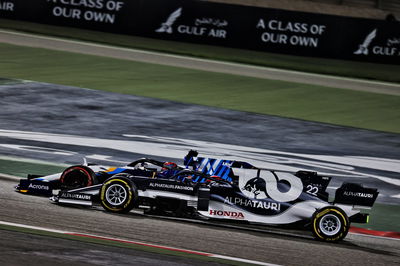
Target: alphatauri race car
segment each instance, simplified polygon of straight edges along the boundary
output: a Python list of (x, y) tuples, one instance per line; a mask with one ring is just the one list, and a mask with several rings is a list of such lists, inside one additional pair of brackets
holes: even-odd
[(53, 195), (53, 189), (59, 189), (58, 193), (51, 197), (52, 201), (59, 204), (74, 204), (91, 206), (98, 203), (107, 211), (117, 213), (126, 213), (135, 208), (144, 209), (146, 213), (152, 213), (202, 219), (225, 219), (257, 224), (274, 225), (294, 225), (311, 230), (316, 239), (329, 242), (336, 242), (343, 239), (347, 234), (351, 223), (367, 223), (369, 215), (360, 211), (372, 207), (378, 195), (377, 189), (364, 187), (354, 183), (345, 183), (335, 191), (334, 199), (330, 199), (326, 190), (331, 178), (326, 176), (320, 176), (316, 172), (300, 171), (293, 173), (258, 168), (246, 162), (198, 157), (197, 151), (190, 151), (184, 159), (184, 166), (179, 166), (174, 163), (147, 159), (140, 159), (124, 167), (115, 168), (87, 164), (69, 167), (62, 173), (41, 177), (33, 176), (21, 181), (16, 190), (23, 193)]

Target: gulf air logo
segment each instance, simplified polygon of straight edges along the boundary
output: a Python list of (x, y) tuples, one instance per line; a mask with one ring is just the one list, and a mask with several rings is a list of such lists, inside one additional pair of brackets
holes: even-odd
[(173, 32), (172, 27), (176, 20), (181, 16), (182, 12), (182, 8), (178, 8), (178, 9), (171, 13), (165, 22), (161, 24), (161, 25), (156, 31), (156, 32), (161, 33), (165, 33), (172, 34)]
[(358, 50), (357, 50), (353, 53), (357, 55), (363, 54), (361, 55), (367, 55), (369, 54), (369, 50), (368, 48), (372, 41), (376, 36), (377, 29), (375, 29), (370, 33), (368, 34), (362, 44), (360, 44)]

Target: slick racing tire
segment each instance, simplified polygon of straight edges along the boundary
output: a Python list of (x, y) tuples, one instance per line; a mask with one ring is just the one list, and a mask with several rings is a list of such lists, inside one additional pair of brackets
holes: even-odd
[(80, 165), (76, 165), (78, 166), (72, 166), (66, 169), (62, 174), (60, 178), (60, 188), (63, 189), (72, 189), (90, 186), (95, 185), (98, 183), (97, 179), (93, 170), (88, 167)]
[(337, 207), (332, 206), (328, 206), (321, 209), (315, 212), (312, 219), (312, 232), (315, 238), (322, 241), (331, 242), (337, 242), (343, 239), (347, 234), (349, 230), (350, 224), (349, 220), (347, 216), (344, 211)]
[(118, 213), (127, 213), (137, 204), (138, 200), (138, 194), (137, 189), (134, 183), (132, 183), (130, 179), (123, 175), (115, 175), (104, 182), (101, 188), (100, 193), (100, 198), (101, 204), (106, 211)]

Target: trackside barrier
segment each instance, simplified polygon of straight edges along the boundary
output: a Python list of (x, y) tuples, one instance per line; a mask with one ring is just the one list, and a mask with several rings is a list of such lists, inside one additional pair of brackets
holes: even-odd
[(351, 227), (350, 230), (351, 233), (361, 234), (368, 235), (376, 236), (380, 237), (393, 238), (400, 239), (400, 232), (382, 231), (373, 230), (355, 227)]
[(68, 0), (6, 0), (0, 2), (0, 18), (4, 18), (86, 29), (184, 42), (213, 45), (295, 55), (363, 61), (393, 64), (400, 64), (400, 22), (346, 17), (243, 6), (192, 0)]

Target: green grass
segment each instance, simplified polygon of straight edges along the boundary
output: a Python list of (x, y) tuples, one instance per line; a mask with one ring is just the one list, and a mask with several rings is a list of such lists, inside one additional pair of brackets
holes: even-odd
[(144, 63), (35, 48), (24, 47), (5, 44), (0, 44), (0, 77), (31, 80), (89, 88), (113, 92), (165, 99), (180, 102), (190, 103), (224, 108), (328, 123), (391, 132), (400, 133), (400, 97), (295, 83), (254, 78)]
[(21, 83), (21, 81), (19, 80), (5, 78), (1, 78), (0, 76), (0, 85), (9, 85)]
[(24, 178), (29, 174), (42, 175), (48, 175), (61, 172), (66, 169), (67, 165), (50, 163), (41, 161), (27, 160), (21, 160), (17, 158), (6, 157), (0, 156), (0, 173), (19, 177)]
[(243, 63), (309, 72), (359, 78), (370, 79), (394, 82), (400, 82), (400, 67), (395, 65), (378, 64), (350, 61), (286, 55), (223, 47), (193, 44), (178, 42), (159, 40), (141, 37), (98, 32), (67, 27), (63, 27), (12, 20), (0, 19), (0, 28), (16, 30), (21, 31), (82, 40), (115, 45), (126, 47), (165, 52), (219, 60)]
[(400, 232), (400, 205), (390, 205), (375, 203), (373, 207), (370, 211), (366, 212), (370, 214), (369, 224), (356, 224), (358, 223), (352, 224), (356, 227), (359, 227), (369, 229), (381, 231), (385, 231)]

